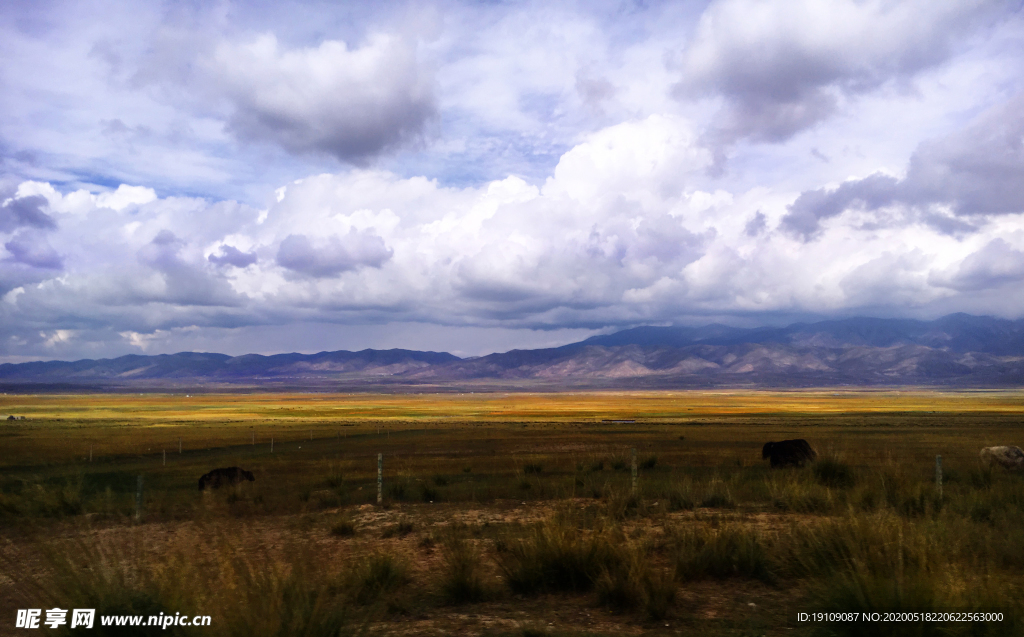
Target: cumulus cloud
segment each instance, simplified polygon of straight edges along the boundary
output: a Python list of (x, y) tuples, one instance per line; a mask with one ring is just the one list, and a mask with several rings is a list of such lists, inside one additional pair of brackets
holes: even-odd
[(49, 204), (43, 196), (35, 195), (34, 196), (18, 197), (7, 199), (0, 208), (0, 232), (9, 232), (21, 227), (30, 227), (42, 229), (53, 229), (57, 227), (54, 219), (42, 210)]
[(243, 268), (255, 264), (258, 260), (257, 254), (253, 252), (243, 252), (231, 245), (222, 245), (220, 248), (220, 254), (210, 254), (207, 258), (209, 262), (219, 265), (230, 265), (239, 268)]
[(117, 189), (111, 192), (105, 192), (96, 196), (95, 201), (98, 206), (120, 211), (132, 205), (142, 205), (153, 201), (157, 199), (155, 191), (151, 188), (140, 186), (130, 186), (126, 184), (120, 184)]
[(808, 238), (818, 234), (822, 220), (837, 216), (852, 207), (874, 210), (892, 203), (899, 180), (889, 175), (876, 174), (863, 179), (846, 182), (834, 189), (823, 188), (802, 193), (789, 208), (789, 212), (783, 220), (783, 226), (793, 232)]
[(379, 267), (392, 256), (393, 250), (387, 247), (381, 237), (366, 231), (362, 232), (352, 229), (347, 235), (332, 235), (322, 240), (313, 240), (305, 235), (290, 234), (281, 242), (277, 255), (277, 263), (291, 271), (304, 275), (315, 277), (330, 277), (362, 266)]
[(1002, 238), (997, 238), (990, 241), (979, 250), (969, 255), (957, 266), (949, 271), (935, 272), (931, 278), (933, 284), (962, 291), (981, 290), (996, 288), (1010, 283), (1019, 284), (1024, 277), (1024, 251), (1015, 248)]
[(398, 36), (377, 34), (363, 46), (352, 50), (342, 41), (328, 40), (313, 48), (283, 50), (273, 34), (266, 34), (246, 43), (225, 42), (217, 46), (207, 64), (216, 89), (230, 100), (233, 110), (228, 121), (229, 130), (241, 141), (265, 141), (275, 143), (294, 153), (325, 153), (346, 162), (362, 163), (380, 153), (417, 139), (436, 112), (429, 72), (418, 62), (414, 45)]
[(802, 193), (790, 208), (783, 222), (785, 228), (806, 238), (814, 237), (819, 231), (821, 222), (851, 210), (874, 212), (893, 207), (911, 212), (911, 221), (921, 220), (947, 233), (967, 232), (976, 229), (970, 218), (986, 215), (1018, 214), (1024, 212), (1024, 94), (989, 111), (963, 130), (920, 144), (909, 160), (905, 177), (901, 179), (881, 173), (845, 182), (834, 188), (822, 188)]
[[(485, 334), (516, 334), (493, 348), (556, 343), (523, 335), (534, 329), (565, 335), (646, 323), (758, 322), (850, 313), (923, 316), (955, 311), (1020, 316), (1024, 220), (1022, 99), (1006, 100), (1024, 89), (1020, 17), (1009, 9), (980, 29), (994, 2), (716, 0), (684, 9), (670, 2), (611, 12), (606, 4), (515, 5), (488, 3), (445, 5), (431, 33), (397, 24), (387, 9), (322, 6), (315, 25), (293, 20), (289, 7), (248, 11), (243, 21), (201, 6), (171, 12), (143, 7), (131, 34), (86, 20), (97, 11), (51, 13), (52, 32), (27, 34), (0, 14), (5, 92), (0, 113), (0, 355), (93, 356), (134, 350), (217, 349), (230, 340), (234, 351), (298, 347), (294, 334), (315, 331), (300, 347), (318, 347), (320, 333), (404, 329), (405, 340), (378, 339), (373, 344), (448, 349), (440, 334), (479, 334), (471, 353), (486, 349)], [(714, 171), (727, 152), (733, 172)]]
[(721, 96), (727, 101), (724, 117), (719, 123), (719, 137), (726, 142), (744, 138), (779, 143), (833, 115), (844, 97), (866, 93), (890, 82), (905, 82), (923, 70), (944, 62), (965, 36), (999, 3), (986, 0), (935, 3), (921, 0), (894, 3), (881, 0), (716, 0), (704, 11), (681, 62), (682, 78), (675, 90), (680, 97)]
[[(858, 182), (812, 196), (770, 192), (760, 187), (738, 192), (700, 190), (699, 182), (712, 158), (700, 144), (690, 121), (678, 117), (654, 116), (610, 126), (587, 136), (564, 155), (548, 180), (538, 187), (514, 176), (477, 186), (451, 187), (420, 177), (407, 178), (382, 170), (355, 170), (306, 178), (286, 184), (266, 210), (194, 199), (162, 198), (114, 209), (106, 199), (80, 191), (63, 194), (44, 184), (22, 184), (22, 194), (40, 193), (61, 223), (44, 234), (55, 252), (28, 240), (43, 229), (22, 228), (7, 250), (11, 253), (8, 288), (23, 286), (0, 310), (10, 331), (30, 321), (76, 332), (80, 344), (99, 326), (141, 347), (149, 334), (296, 323), (410, 323), (513, 329), (586, 329), (755, 313), (831, 314), (890, 305), (919, 309), (973, 299), (985, 290), (1017, 280), (1024, 262), (1024, 213), (1010, 213), (958, 239), (927, 223), (883, 223), (869, 213), (872, 206), (891, 206), (894, 177)], [(36, 273), (60, 264), (54, 254), (63, 254), (62, 271), (41, 281)], [(813, 211), (839, 211), (824, 225)], [(810, 243), (797, 229), (814, 235)]]
[(36, 231), (27, 231), (23, 230), (15, 234), (4, 246), (16, 262), (38, 268), (58, 270), (63, 269), (63, 259), (48, 242), (43, 234)]

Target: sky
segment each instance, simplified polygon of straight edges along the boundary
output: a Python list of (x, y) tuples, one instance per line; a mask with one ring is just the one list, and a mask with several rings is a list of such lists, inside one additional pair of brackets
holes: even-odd
[(775, 0), (515, 2), (185, 2), (0, 0), (0, 362), (203, 351), (237, 354), (397, 347), (469, 355), (555, 345), (639, 325), (767, 325), (852, 316), (934, 318), (957, 311), (1018, 319), (1024, 316), (1024, 15), (1021, 0)]

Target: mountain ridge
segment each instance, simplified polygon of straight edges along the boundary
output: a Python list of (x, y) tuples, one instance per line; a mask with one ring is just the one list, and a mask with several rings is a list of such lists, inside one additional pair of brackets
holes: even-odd
[(463, 359), (449, 353), (401, 349), (240, 355), (194, 352), (153, 355), (130, 354), (112, 359), (0, 363), (0, 386), (17, 389), (43, 385), (118, 388), (191, 385), (311, 388), (418, 387), (480, 383), (615, 388), (718, 386), (894, 385), (977, 386), (1008, 386), (1024, 384), (1024, 321), (953, 314), (932, 321), (859, 317), (773, 327), (740, 328), (717, 324), (700, 327), (640, 326), (553, 348), (514, 350)]

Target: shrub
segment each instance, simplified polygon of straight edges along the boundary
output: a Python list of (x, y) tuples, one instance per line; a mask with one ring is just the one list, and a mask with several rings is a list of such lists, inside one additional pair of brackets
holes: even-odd
[(689, 479), (685, 479), (681, 484), (674, 485), (668, 494), (668, 508), (670, 511), (691, 510), (696, 507), (696, 498), (693, 492), (693, 486)]
[(343, 499), (339, 494), (328, 491), (318, 491), (313, 494), (310, 499), (313, 507), (318, 510), (322, 510), (340, 507), (343, 503)]
[(347, 537), (354, 536), (356, 532), (355, 524), (350, 518), (344, 517), (337, 520), (332, 526), (330, 530), (331, 535), (342, 537)]
[(13, 497), (5, 498), (4, 508), (9, 514), (19, 510), (23, 513), (34, 512), (42, 517), (61, 518), (79, 515), (84, 512), (83, 493), (83, 480), (80, 476), (77, 480), (68, 480), (60, 484), (36, 484), (33, 489), (24, 489), (19, 500)]
[(830, 488), (847, 489), (853, 486), (856, 482), (856, 478), (852, 468), (836, 456), (829, 456), (821, 459), (814, 463), (812, 469), (812, 473), (819, 484)]
[(889, 511), (884, 510), (876, 514), (852, 516), (840, 519), (822, 520), (810, 525), (795, 525), (788, 535), (786, 544), (773, 551), (780, 556), (790, 574), (798, 576), (827, 577), (852, 568), (866, 569), (869, 573), (890, 577), (895, 573), (926, 568), (947, 550), (947, 544), (926, 533), (920, 525), (910, 523)]
[(901, 514), (910, 517), (922, 517), (929, 511), (929, 504), (933, 499), (930, 489), (926, 489), (919, 485), (915, 492), (904, 497), (900, 503), (898, 509)]
[(651, 456), (640, 462), (639, 467), (641, 469), (652, 469), (656, 466), (657, 462), (657, 456)]
[(419, 548), (425, 551), (429, 551), (433, 549), (436, 544), (436, 542), (433, 536), (428, 534), (423, 536), (417, 544), (418, 548)]
[(609, 499), (607, 509), (609, 517), (614, 520), (621, 520), (629, 517), (633, 517), (642, 515), (647, 511), (647, 507), (641, 497), (636, 493), (629, 490), (623, 490), (612, 495)]
[(676, 537), (675, 577), (680, 580), (694, 579), (744, 577), (768, 581), (775, 580), (774, 566), (770, 557), (771, 553), (766, 538), (754, 528), (736, 525), (729, 525), (716, 530), (705, 527), (690, 528)]
[(675, 599), (677, 584), (673, 578), (653, 569), (644, 555), (635, 549), (617, 569), (603, 571), (595, 583), (595, 588), (600, 604), (620, 611), (633, 610), (643, 610), (651, 618), (657, 620), (667, 616)]
[(529, 463), (524, 466), (523, 470), (525, 474), (540, 474), (543, 469), (542, 465), (538, 463)]
[[(284, 544), (285, 560), (267, 560), (265, 555), (251, 556), (238, 548), (236, 536), (201, 534), (198, 547), (192, 534), (183, 543), (173, 543), (160, 553), (146, 551), (141, 533), (115, 534), (81, 538), (75, 541), (49, 543), (41, 547), (46, 563), (45, 576), (15, 583), (18, 594), (32, 597), (25, 606), (41, 604), (63, 608), (96, 608), (99, 613), (123, 615), (198, 614), (214, 616), (214, 634), (264, 636), (280, 635), (341, 636), (354, 634), (346, 607), (336, 603), (323, 564), (302, 545)], [(101, 626), (98, 618), (93, 628), (82, 633), (96, 636), (133, 634), (174, 635), (197, 634), (191, 628), (171, 626), (133, 629)], [(198, 581), (209, 582), (210, 586), (196, 586)], [(231, 591), (227, 594), (217, 594), (210, 591)]]
[(484, 599), (484, 589), (481, 574), (481, 560), (479, 552), (465, 539), (450, 537), (444, 541), (442, 548), (442, 557), (443, 569), (441, 575), (441, 586), (443, 597), (448, 604), (458, 604), (478, 602)]
[(526, 538), (499, 542), (496, 546), (496, 562), (507, 584), (514, 592), (524, 594), (535, 594), (546, 591), (586, 591), (592, 589), (596, 580), (602, 572), (618, 570), (623, 559), (618, 544), (610, 540), (606, 534), (582, 535), (579, 530), (564, 522), (552, 520), (536, 526)]
[(877, 495), (875, 491), (869, 489), (861, 492), (857, 505), (860, 510), (866, 512), (871, 512), (876, 510), (877, 506)]
[(993, 520), (993, 508), (990, 502), (981, 501), (973, 503), (970, 512), (970, 517), (972, 521), (982, 523), (991, 523)]
[[(41, 585), (42, 591), (32, 591), (40, 604), (46, 599), (45, 609), (50, 604), (64, 608), (102, 608), (104, 613), (142, 615), (148, 616), (173, 611), (162, 597), (158, 579), (151, 565), (146, 563), (140, 538), (136, 535), (118, 545), (108, 541), (94, 541), (84, 540), (62, 545), (53, 544), (43, 547), (44, 558), (51, 571), (49, 580)], [(100, 626), (98, 620), (90, 634), (103, 635), (121, 634), (116, 629)], [(164, 585), (172, 585), (177, 582), (167, 581)], [(158, 634), (158, 630), (142, 634)], [(22, 588), (21, 594), (29, 592)]]
[[(827, 580), (823, 588), (816, 593), (812, 605), (818, 610), (825, 612), (861, 613), (911, 612), (920, 613), (951, 609), (941, 599), (932, 577), (918, 575), (899, 579), (877, 575), (858, 569), (842, 573)], [(858, 621), (860, 622), (836, 622), (820, 627), (830, 635), (857, 637), (883, 637), (889, 635), (939, 636), (948, 634), (946, 625), (938, 622), (915, 622), (911, 623)]]
[(388, 497), (393, 500), (401, 502), (407, 500), (409, 496), (409, 490), (406, 483), (403, 481), (395, 481), (388, 485), (387, 490)]
[[(303, 546), (286, 547), (285, 561), (266, 560), (264, 555), (252, 557), (238, 555), (229, 540), (222, 543), (220, 564), (221, 574), (220, 590), (233, 591), (218, 601), (219, 608), (208, 610), (208, 602), (204, 599), (198, 600), (198, 610), (214, 617), (215, 626), (223, 616), (223, 633), (229, 635), (273, 636), (282, 635), (334, 636), (352, 635), (357, 632), (351, 625), (351, 612), (342, 604), (337, 603), (329, 575), (323, 569), (323, 564)], [(175, 603), (170, 606), (175, 610), (181, 606)]]
[(388, 553), (379, 552), (373, 554), (361, 563), (355, 572), (354, 587), (354, 598), (359, 604), (367, 605), (375, 603), (384, 599), (400, 589), (410, 581), (408, 564), (406, 560)]
[(733, 508), (735, 505), (729, 490), (719, 478), (713, 478), (705, 490), (705, 494), (701, 501), (701, 506), (708, 508)]
[(334, 467), (331, 467), (328, 477), (323, 481), (323, 485), (328, 488), (333, 488), (331, 489), (339, 488), (344, 486), (344, 481), (343, 476), (340, 472), (336, 471)]
[(639, 578), (628, 569), (621, 569), (613, 571), (605, 571), (600, 575), (595, 584), (598, 600), (601, 605), (610, 607), (617, 610), (630, 610), (639, 607), (643, 602), (643, 591)]
[(710, 493), (701, 502), (701, 506), (707, 508), (733, 508), (735, 505), (728, 493)]
[(411, 521), (403, 520), (394, 525), (385, 529), (382, 534), (382, 538), (385, 539), (395, 537), (405, 537), (413, 532), (415, 527)]
[(969, 477), (971, 485), (977, 489), (987, 489), (991, 487), (993, 482), (993, 466), (984, 466), (970, 471)]
[(769, 482), (769, 490), (774, 506), (780, 510), (801, 513), (825, 513), (832, 509), (831, 495), (826, 488), (814, 483), (809, 484), (795, 479), (790, 479), (780, 484), (774, 481)]

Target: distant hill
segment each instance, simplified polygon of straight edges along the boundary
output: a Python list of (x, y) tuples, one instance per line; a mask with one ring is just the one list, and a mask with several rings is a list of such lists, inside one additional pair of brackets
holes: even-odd
[(1024, 322), (954, 313), (934, 321), (858, 318), (795, 324), (784, 327), (738, 328), (721, 325), (698, 327), (637, 327), (556, 348), (519, 350), (464, 359), (449, 354), (395, 349), (229, 357), (221, 354), (186, 353), (154, 356), (131, 355), (114, 359), (0, 364), (0, 387), (18, 390), (56, 388), (121, 389), (181, 386), (279, 388), (403, 390), (413, 388), (443, 389), (462, 385), (607, 388), (654, 388), (727, 386), (766, 387), (849, 385), (919, 385), (967, 387), (1024, 385)]
[(949, 315), (934, 321), (899, 319), (856, 318), (820, 322), (811, 324), (800, 323), (780, 328), (759, 328), (747, 329), (716, 325), (697, 328), (675, 327), (638, 327), (603, 336), (591, 337), (577, 345), (621, 346), (625, 345), (685, 347), (696, 344), (731, 345), (745, 343), (832, 347), (866, 346), (871, 347), (891, 347), (899, 345), (919, 345), (961, 353), (976, 352), (998, 355), (1024, 355), (1024, 320), (1012, 321), (987, 317), (978, 317), (960, 313)]
[(82, 384), (91, 386), (157, 384), (151, 381), (171, 381), (176, 384), (202, 383), (254, 384), (271, 383), (299, 385), (334, 380), (372, 378), (405, 374), (461, 360), (448, 353), (424, 352), (397, 349), (387, 350), (367, 350), (358, 352), (338, 351), (307, 355), (295, 353), (267, 356), (252, 354), (234, 357), (221, 354), (194, 353), (190, 352), (157, 356), (128, 355), (113, 359), (83, 360), (73, 362), (53, 361), (0, 365), (0, 384), (6, 385), (31, 383), (54, 384)]

